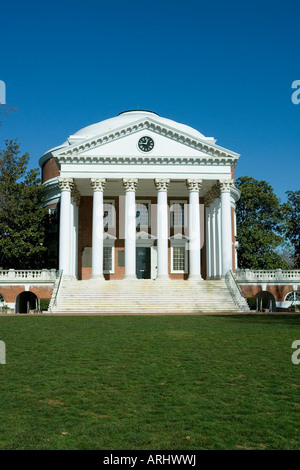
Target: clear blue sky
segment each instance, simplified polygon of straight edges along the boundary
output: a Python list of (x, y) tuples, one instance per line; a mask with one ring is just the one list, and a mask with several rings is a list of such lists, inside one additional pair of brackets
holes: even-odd
[(167, 0), (137, 1), (68, 0), (55, 1), (24, 1), (2, 0), (0, 6), (0, 34), (1, 42), (0, 78), (7, 84), (7, 103), (18, 109), (8, 116), (1, 116), (0, 147), (4, 147), (4, 139), (18, 138), (23, 152), (31, 153), (31, 167), (37, 167), (39, 157), (47, 150), (65, 141), (68, 136), (83, 127), (113, 116), (127, 109), (139, 108), (153, 110), (162, 116), (190, 125), (206, 135), (215, 137), (218, 144), (241, 154), (236, 171), (237, 176), (247, 175), (268, 181), (283, 201), (287, 190), (298, 190), (300, 186), (300, 106), (292, 103), (292, 82), (300, 79), (300, 0), (204, 1), (199, 0), (171, 1)]

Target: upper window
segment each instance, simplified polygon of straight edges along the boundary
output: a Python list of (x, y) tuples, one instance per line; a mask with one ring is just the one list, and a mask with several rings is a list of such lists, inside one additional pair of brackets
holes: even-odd
[(149, 226), (150, 224), (150, 202), (148, 201), (138, 201), (136, 204), (136, 226), (138, 227), (145, 226)]
[(115, 207), (114, 202), (113, 200), (109, 201), (108, 200), (104, 200), (103, 206), (104, 216), (103, 214), (104, 222), (104, 228), (106, 227), (108, 228), (115, 227), (115, 219), (116, 221), (115, 214)]
[(170, 210), (170, 221), (171, 227), (183, 227), (185, 223), (185, 207), (186, 201), (171, 201)]

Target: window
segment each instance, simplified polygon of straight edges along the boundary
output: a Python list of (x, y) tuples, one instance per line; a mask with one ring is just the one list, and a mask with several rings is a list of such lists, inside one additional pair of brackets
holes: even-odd
[(292, 291), (288, 293), (285, 298), (285, 301), (295, 302), (300, 303), (300, 291)]
[(186, 246), (188, 239), (184, 235), (178, 234), (170, 237), (171, 247), (171, 273), (187, 273), (188, 269), (187, 246)]
[(106, 227), (108, 228), (115, 227), (115, 207), (114, 202), (113, 200), (109, 201), (108, 200), (104, 200), (103, 205), (103, 209), (104, 213), (103, 218), (104, 216), (104, 228)]
[(150, 202), (148, 201), (140, 201), (136, 203), (136, 225), (137, 227), (142, 226), (147, 226), (147, 228), (150, 224)]
[(103, 272), (105, 273), (109, 273), (113, 272), (113, 247), (108, 246), (104, 246), (103, 251)]
[(171, 227), (184, 227), (185, 221), (184, 213), (185, 211), (185, 207), (186, 201), (171, 201), (170, 209), (170, 213), (171, 221), (170, 219)]
[(185, 247), (180, 246), (178, 247), (174, 246), (173, 249), (173, 270), (175, 271), (179, 271), (183, 272), (185, 269)]
[(107, 232), (104, 233), (103, 248), (103, 273), (107, 274), (111, 274), (115, 272), (115, 263), (114, 259), (115, 255), (115, 243), (116, 237), (112, 235)]

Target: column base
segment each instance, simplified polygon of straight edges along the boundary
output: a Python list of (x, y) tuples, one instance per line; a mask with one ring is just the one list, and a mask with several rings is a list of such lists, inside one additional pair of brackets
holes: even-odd
[(92, 280), (105, 281), (105, 279), (103, 275), (99, 274), (94, 274), (96, 275), (92, 275), (90, 279)]
[(191, 281), (203, 281), (203, 279), (201, 275), (189, 275), (188, 280)]

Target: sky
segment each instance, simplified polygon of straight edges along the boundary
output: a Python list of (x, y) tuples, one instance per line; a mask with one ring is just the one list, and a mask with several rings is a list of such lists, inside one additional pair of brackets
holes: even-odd
[(0, 150), (6, 139), (19, 139), (22, 153), (30, 153), (30, 167), (35, 168), (44, 152), (62, 143), (72, 134), (83, 127), (115, 116), (122, 111), (141, 108), (154, 111), (161, 116), (189, 125), (207, 136), (217, 138), (217, 144), (241, 155), (236, 168), (236, 177), (248, 176), (268, 182), (282, 201), (286, 200), (286, 191), (300, 190), (300, 105), (292, 102), (293, 82), (300, 79), (300, 0), (205, 1), (182, 0), (123, 1), (79, 0), (26, 1), (0, 0), (0, 79), (6, 83), (6, 110), (11, 107), (15, 110), (5, 114), (0, 106)]

